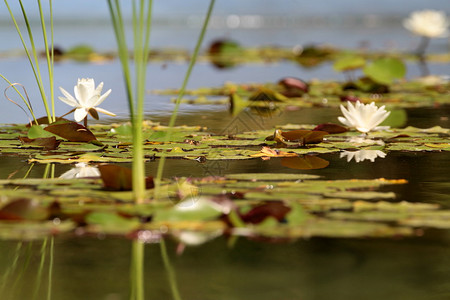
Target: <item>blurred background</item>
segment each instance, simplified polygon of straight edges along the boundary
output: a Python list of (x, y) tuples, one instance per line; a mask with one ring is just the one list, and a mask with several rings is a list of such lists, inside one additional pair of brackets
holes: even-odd
[[(444, 10), (449, 16), (450, 8), (448, 0), (357, 1), (347, 0), (336, 1), (262, 0), (229, 0), (217, 1), (203, 47), (204, 51), (215, 39), (232, 39), (244, 47), (261, 46), (274, 46), (292, 48), (313, 45), (330, 45), (340, 48), (409, 52), (415, 50), (421, 39), (413, 35), (402, 26), (402, 20), (415, 10), (430, 9)], [(77, 0), (54, 1), (54, 24), (55, 46), (66, 49), (79, 45), (88, 45), (99, 52), (115, 52), (116, 44), (108, 13), (107, 1)], [(308, 80), (316, 78), (323, 80), (344, 80), (343, 74), (333, 71), (331, 64), (323, 64), (315, 68), (306, 69), (291, 62), (241, 65), (231, 69), (219, 70), (207, 63), (197, 63), (187, 88), (222, 85), (225, 81), (244, 82), (273, 82), (287, 76), (293, 76)], [(176, 48), (191, 51), (194, 47), (209, 1), (205, 0), (168, 0), (154, 2), (154, 16), (150, 47), (157, 48)], [(127, 118), (127, 108), (120, 66), (117, 59), (100, 64), (84, 63), (72, 61), (63, 61), (55, 65), (55, 87), (61, 86), (70, 91), (79, 77), (91, 77), (105, 82), (105, 89), (113, 88), (113, 92), (103, 106), (106, 109), (116, 112), (120, 118)], [(13, 82), (19, 82), (25, 85), (30, 95), (38, 95), (31, 69), (23, 53), (22, 46), (3, 0), (0, 4), (0, 73)], [(149, 64), (148, 90), (180, 87), (187, 65), (183, 62), (169, 61)], [(146, 109), (150, 118), (169, 115), (173, 107), (169, 98), (149, 94), (149, 100)], [(0, 104), (0, 111), (12, 111), (0, 114), (0, 124), (27, 120), (20, 110), (2, 98)], [(36, 32), (36, 42), (39, 48), (43, 48), (36, 0), (23, 0)], [(449, 53), (449, 38), (439, 38), (431, 41), (427, 52), (438, 53)], [(217, 106), (195, 106), (183, 105), (182, 113), (197, 111), (217, 111)], [(428, 67), (433, 75), (448, 75), (448, 65), (432, 64)], [(417, 65), (409, 63), (407, 79), (421, 75)], [(18, 1), (9, 1), (12, 10), (19, 20), (21, 15)], [(123, 0), (124, 16), (131, 19), (131, 3)], [(57, 103), (57, 114), (62, 114), (70, 110), (64, 103)], [(39, 115), (45, 113), (37, 103), (35, 107)], [(0, 82), (1, 93), (7, 86), (4, 82)], [(55, 96), (60, 95), (56, 88)]]

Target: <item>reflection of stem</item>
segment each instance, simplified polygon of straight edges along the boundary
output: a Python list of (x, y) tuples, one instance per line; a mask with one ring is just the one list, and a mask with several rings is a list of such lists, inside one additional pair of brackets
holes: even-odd
[[(2, 277), (2, 284), (0, 289), (1, 293), (1, 294), (5, 294), (4, 292), (7, 281), (13, 273), (17, 266), (20, 255), (20, 251), (23, 245), (23, 243), (21, 242), (19, 242), (16, 247), (16, 248), (14, 252), (15, 254), (12, 262), (8, 269), (5, 271)], [(8, 289), (11, 291), (11, 288)]]
[(423, 58), (425, 53), (425, 51), (428, 46), (430, 39), (429, 37), (422, 36), (422, 38), (418, 47), (416, 50), (416, 54), (419, 58)]
[(421, 76), (428, 76), (429, 74), (429, 70), (427, 64), (426, 65), (425, 51), (430, 41), (430, 38), (428, 37), (423, 36), (419, 45), (417, 49), (416, 50), (416, 54), (418, 58), (420, 71), (421, 72)]
[(426, 60), (424, 56), (419, 56), (419, 58), (418, 62), (421, 75), (422, 76), (424, 77), (429, 75), (430, 74), (428, 66), (426, 62)]
[(162, 256), (163, 261), (167, 274), (168, 279), (169, 281), (172, 294), (174, 300), (181, 300), (181, 297), (179, 292), (174, 269), (171, 265), (164, 239), (162, 238), (160, 241), (161, 256)]
[(130, 283), (131, 287), (130, 296), (130, 300), (144, 300), (144, 284), (143, 286), (144, 278), (144, 243), (137, 240), (132, 242), (132, 255), (130, 273)]
[(54, 238), (53, 235), (50, 239), (50, 244), (49, 263), (48, 281), (47, 294), (47, 300), (50, 300), (51, 298), (52, 286), (52, 280), (54, 256)]
[(47, 242), (47, 238), (45, 238), (41, 247), (41, 258), (39, 266), (38, 271), (36, 278), (36, 282), (33, 294), (33, 299), (37, 299), (38, 293), (40, 288), (41, 282), (43, 276), (42, 275), (45, 264), (46, 252)]
[(15, 279), (13, 284), (11, 285), (10, 290), (13, 291), (15, 290), (17, 285), (25, 272), (27, 270), (30, 263), (31, 258), (32, 254), (32, 243), (31, 241), (28, 245), (27, 250), (26, 248), (27, 253), (25, 254), (26, 258), (26, 259), (19, 273)]

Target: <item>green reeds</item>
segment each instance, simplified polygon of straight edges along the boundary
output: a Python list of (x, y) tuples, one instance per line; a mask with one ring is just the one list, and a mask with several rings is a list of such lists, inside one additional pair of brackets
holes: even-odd
[[(168, 125), (169, 129), (165, 138), (165, 143), (169, 142), (171, 137), (172, 132), (172, 128), (175, 124), (180, 104), (183, 96), (192, 71), (197, 59), (200, 48), (203, 41), (210, 18), (215, 4), (215, 0), (211, 0), (203, 23), (201, 31), (199, 36), (193, 53), (191, 57), (187, 72), (186, 73), (183, 82), (176, 99), (175, 106), (173, 111)], [(159, 184), (162, 178), (165, 162), (166, 157), (163, 152), (161, 158), (159, 162), (155, 182), (155, 195), (159, 195)]]
[(120, 4), (120, 0), (108, 0), (108, 4), (118, 47), (118, 52), (123, 72), (127, 92), (129, 109), (133, 135), (133, 155), (132, 168), (133, 172), (132, 181), (134, 198), (136, 203), (142, 203), (145, 199), (145, 175), (143, 146), (142, 129), (145, 89), (146, 69), (149, 52), (149, 43), (151, 27), (152, 4), (152, 0), (132, 0), (133, 21), (132, 22), (134, 47), (133, 51), (134, 63), (134, 86), (133, 84), (131, 67), (130, 66), (128, 49), (126, 39), (124, 21)]
[[(132, 71), (130, 66), (128, 49), (126, 40), (124, 20), (119, 0), (108, 0), (109, 9), (118, 47), (118, 53), (120, 60), (127, 92), (129, 109), (133, 135), (133, 160), (132, 164), (133, 172), (133, 192), (136, 203), (142, 203), (145, 199), (145, 178), (142, 128), (145, 88), (146, 68), (149, 51), (149, 41), (151, 26), (152, 1), (137, 0), (133, 0), (132, 5), (132, 22), (134, 47), (133, 52), (135, 77), (133, 86)], [(174, 126), (179, 108), (184, 92), (197, 58), (212, 12), (214, 6), (215, 0), (211, 0), (205, 20), (180, 91), (169, 124), (169, 131), (166, 136), (166, 141), (169, 141), (171, 136), (171, 128)], [(158, 195), (158, 189), (162, 176), (165, 160), (164, 154), (158, 166), (156, 181), (156, 188), (155, 195)]]
[[(54, 90), (53, 74), (54, 64), (54, 54), (53, 31), (53, 9), (52, 0), (49, 0), (50, 24), (50, 29), (51, 41), (49, 46), (47, 34), (47, 28), (45, 22), (44, 14), (41, 0), (37, 0), (39, 11), (40, 20), (43, 39), (45, 46), (47, 65), (50, 89), (50, 96), (51, 106), (49, 106), (48, 99), (46, 94), (39, 64), (39, 60), (31, 25), (24, 6), (22, 0), (18, 0), (28, 35), (31, 51), (27, 44), (20, 29), (17, 21), (11, 9), (7, 0), (4, 0), (12, 20), (19, 36), (33, 72), (45, 108), (49, 123), (55, 121)], [(32, 109), (30, 106), (29, 108), (33, 115)], [(3, 75), (2, 78), (6, 79)]]

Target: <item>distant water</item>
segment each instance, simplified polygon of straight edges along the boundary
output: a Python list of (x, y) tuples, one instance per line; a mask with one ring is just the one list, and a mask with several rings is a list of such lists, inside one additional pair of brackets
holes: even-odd
[[(235, 40), (244, 46), (270, 46), (292, 47), (314, 44), (329, 44), (343, 48), (367, 48), (371, 50), (410, 51), (416, 48), (420, 39), (403, 28), (402, 21), (411, 11), (428, 8), (445, 10), (450, 15), (449, 0), (370, 1), (342, 0), (307, 1), (293, 0), (222, 0), (217, 2), (203, 46), (203, 50), (216, 38), (227, 38)], [(63, 49), (82, 44), (88, 44), (98, 51), (115, 51), (116, 44), (108, 13), (107, 0), (59, 0), (54, 2), (55, 29), (55, 45)], [(154, 25), (151, 36), (152, 48), (169, 47), (193, 49), (209, 0), (166, 0), (154, 2)], [(342, 74), (335, 72), (328, 63), (313, 69), (305, 69), (291, 63), (278, 63), (267, 65), (243, 65), (227, 71), (219, 71), (206, 64), (198, 64), (189, 83), (189, 88), (221, 85), (226, 81), (251, 82), (274, 82), (285, 76), (295, 76), (308, 80), (314, 78), (343, 80)], [(86, 64), (69, 61), (58, 63), (55, 67), (55, 85), (70, 89), (79, 77), (92, 77), (105, 82), (105, 88), (113, 87), (114, 93), (103, 107), (126, 117), (127, 107), (124, 101), (126, 95), (122, 82), (120, 64), (116, 60), (104, 65)], [(22, 53), (20, 40), (10, 20), (4, 1), (0, 1), (0, 72), (14, 82), (25, 84), (30, 95), (38, 95), (38, 91), (27, 61)], [(177, 88), (181, 85), (186, 66), (177, 62), (169, 62), (163, 65), (156, 64), (150, 65), (149, 89)], [(13, 122), (24, 114), (1, 96), (0, 101), (0, 111), (11, 110), (18, 113), (0, 115), (0, 123)], [(153, 100), (149, 112), (170, 112), (172, 108), (169, 97), (156, 97), (148, 94)], [(449, 39), (432, 39), (428, 51), (442, 53), (449, 52)], [(39, 30), (36, 0), (23, 0), (31, 19)], [(432, 64), (429, 69), (433, 74), (448, 75), (448, 65)], [(419, 75), (417, 65), (409, 64), (407, 77), (411, 78)], [(130, 0), (123, 0), (125, 15), (130, 16)], [(61, 103), (57, 103), (57, 114), (63, 114), (67, 108)], [(184, 111), (208, 109), (204, 107), (183, 106)], [(43, 48), (41, 35), (35, 35), (38, 49)], [(8, 0), (17, 15), (18, 0)], [(34, 99), (39, 115), (43, 114), (38, 101)], [(0, 94), (6, 87), (5, 83), (0, 81)], [(130, 30), (128, 36), (133, 37)]]
[[(376, 1), (368, 0), (327, 0), (315, 1), (293, 0), (227, 0), (225, 1), (216, 1), (215, 14), (220, 15), (239, 14), (275, 15), (290, 16), (350, 16), (371, 14), (380, 15), (395, 15), (404, 16), (413, 10), (426, 9), (438, 9), (450, 12), (449, 0), (431, 0), (427, 1), (421, 0), (380, 0)], [(55, 16), (76, 19), (103, 18), (108, 17), (107, 0), (89, 0), (61, 1), (53, 1)], [(168, 0), (164, 1), (154, 1), (154, 12), (156, 16), (195, 15), (203, 13), (210, 1), (204, 0)], [(3, 1), (0, 5), (0, 18), (8, 14)], [(37, 5), (35, 0), (23, 0), (24, 4), (29, 7)], [(9, 1), (15, 12), (19, 11), (17, 0)], [(131, 1), (123, 1), (125, 10), (130, 10)], [(44, 3), (49, 1), (41, 1)]]

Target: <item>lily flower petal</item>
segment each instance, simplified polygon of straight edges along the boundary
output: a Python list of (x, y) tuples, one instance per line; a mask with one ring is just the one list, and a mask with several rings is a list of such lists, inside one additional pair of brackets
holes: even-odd
[(87, 116), (88, 112), (89, 111), (84, 108), (77, 108), (74, 113), (74, 118), (76, 122), (80, 122), (81, 121)]
[(108, 97), (111, 92), (111, 89), (110, 89), (107, 91), (97, 99), (93, 106), (95, 107), (99, 105)]
[(59, 96), (58, 98), (62, 101), (70, 106), (75, 107), (79, 106), (78, 105), (78, 103), (74, 97), (67, 92), (67, 91), (60, 87), (60, 91), (62, 92), (65, 97), (63, 97)]
[(96, 107), (95, 110), (97, 110), (97, 111), (110, 116), (115, 116), (117, 115), (111, 112), (106, 110), (99, 107)]
[(109, 95), (111, 93), (111, 89), (102, 95), (101, 96), (101, 92), (103, 87), (103, 82), (101, 82), (96, 88), (95, 85), (94, 79), (88, 78), (83, 78), (78, 80), (74, 88), (74, 92), (75, 98), (64, 89), (60, 87), (61, 92), (66, 97), (58, 97), (60, 100), (69, 105), (76, 108), (75, 110), (74, 117), (75, 121), (79, 122), (88, 116), (88, 112), (94, 110), (111, 116), (115, 116), (115, 114), (106, 110), (97, 107), (97, 105), (101, 104)]
[(377, 128), (377, 126), (385, 120), (389, 116), (390, 112), (386, 111), (384, 106), (378, 108), (374, 102), (365, 105), (357, 101), (354, 106), (351, 102), (347, 102), (347, 110), (343, 105), (339, 106), (344, 116), (345, 117), (338, 117), (338, 120), (346, 126), (354, 128), (363, 133), (366, 133)]

